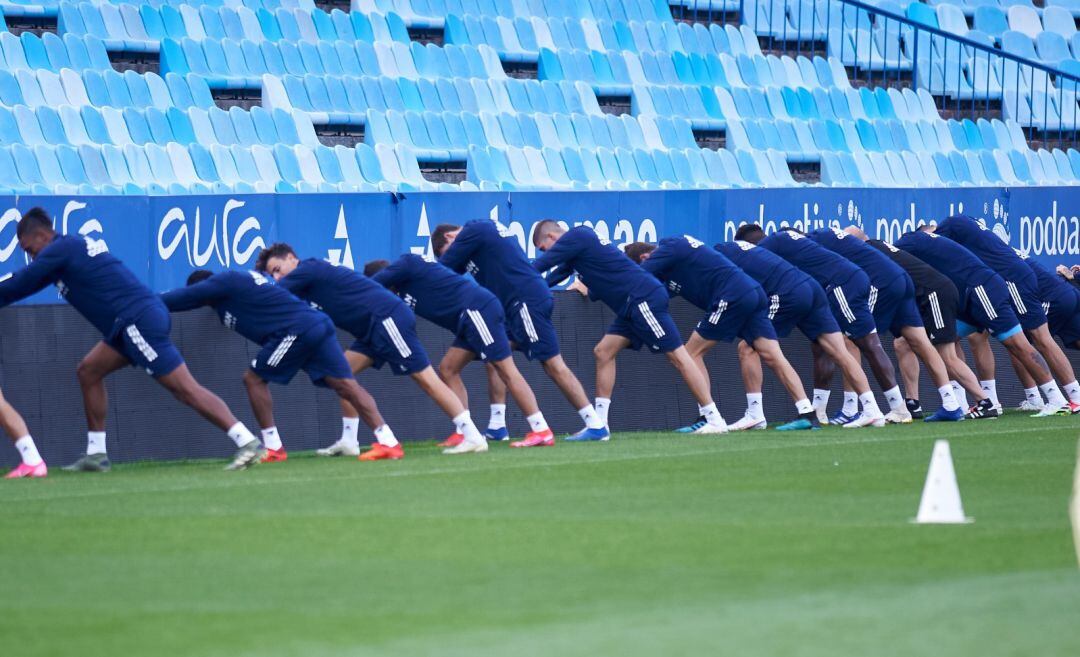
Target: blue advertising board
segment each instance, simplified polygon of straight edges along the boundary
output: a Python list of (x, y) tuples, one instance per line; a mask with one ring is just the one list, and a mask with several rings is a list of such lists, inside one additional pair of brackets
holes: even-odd
[[(192, 269), (250, 268), (260, 249), (276, 241), (289, 241), (301, 255), (318, 257), (357, 269), (370, 259), (395, 257), (403, 253), (430, 254), (430, 234), (436, 225), (485, 218), (499, 221), (515, 234), (530, 257), (536, 254), (528, 238), (538, 220), (555, 219), (570, 225), (587, 224), (616, 244), (654, 240), (670, 234), (690, 234), (709, 243), (731, 239), (741, 223), (760, 223), (768, 232), (786, 224), (806, 229), (859, 224), (870, 235), (891, 241), (920, 225), (962, 212), (983, 220), (1002, 239), (1048, 266), (1080, 263), (1080, 187), (889, 189), (810, 188), (642, 192), (384, 193), (358, 194), (119, 197), (0, 197), (0, 276), (15, 271), (28, 262), (15, 237), (15, 227), (23, 211), (40, 204), (54, 217), (58, 231), (100, 239), (156, 292), (182, 285)], [(28, 303), (59, 303), (56, 291), (46, 290), (29, 299)]]

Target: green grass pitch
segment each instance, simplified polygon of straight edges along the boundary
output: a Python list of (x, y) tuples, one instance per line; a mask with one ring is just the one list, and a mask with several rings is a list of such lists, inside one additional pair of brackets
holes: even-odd
[[(0, 635), (5, 655), (153, 656), (494, 655), (608, 655), (959, 656), (1080, 654), (1080, 579), (1066, 510), (1080, 432), (1080, 418), (1034, 419), (1014, 415), (995, 421), (799, 433), (762, 432), (698, 437), (651, 433), (617, 434), (611, 442), (517, 451), (498, 444), (485, 456), (444, 457), (430, 444), (409, 446), (405, 461), (372, 463), (298, 456), (242, 473), (222, 473), (219, 462), (120, 466), (108, 475), (51, 474), (47, 480), (0, 482)], [(968, 526), (912, 526), (935, 438), (950, 439), (966, 512), (977, 520)]]

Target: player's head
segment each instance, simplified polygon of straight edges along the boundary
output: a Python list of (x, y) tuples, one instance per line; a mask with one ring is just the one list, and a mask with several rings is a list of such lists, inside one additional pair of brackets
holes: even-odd
[(363, 272), (365, 276), (372, 277), (390, 265), (390, 261), (383, 259), (373, 260), (365, 264)]
[(918, 227), (918, 231), (929, 233), (936, 233), (936, 224), (932, 223), (928, 223)]
[(853, 236), (863, 241), (867, 241), (868, 237), (864, 230), (857, 226), (848, 226), (843, 230), (848, 234)]
[(625, 246), (625, 253), (632, 260), (639, 265), (650, 257), (651, 253), (657, 248), (654, 244), (643, 242), (634, 242)]
[(738, 228), (735, 235), (735, 239), (748, 242), (754, 244), (758, 244), (765, 236), (763, 229), (758, 224), (745, 224)]
[(538, 223), (534, 229), (532, 237), (533, 243), (536, 248), (542, 251), (546, 251), (550, 249), (566, 231), (562, 227), (558, 222), (548, 219)]
[(24, 213), (17, 226), (17, 237), (20, 247), (34, 259), (55, 237), (55, 233), (52, 222), (45, 210), (39, 207), (34, 207)]
[(187, 279), (186, 285), (189, 286), (199, 283), (213, 276), (213, 272), (204, 269), (200, 269), (191, 273)]
[(443, 254), (453, 243), (461, 229), (461, 226), (450, 224), (439, 224), (434, 230), (431, 235), (431, 241), (434, 253), (436, 257), (441, 257)]
[(261, 250), (256, 263), (256, 270), (270, 276), (276, 281), (289, 275), (299, 263), (299, 259), (291, 246), (287, 243), (277, 242)]

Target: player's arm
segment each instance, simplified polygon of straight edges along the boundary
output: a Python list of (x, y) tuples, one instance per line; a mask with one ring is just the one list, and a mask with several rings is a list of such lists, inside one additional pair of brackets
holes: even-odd
[(190, 286), (175, 289), (161, 294), (161, 298), (171, 313), (192, 310), (206, 305), (210, 305), (227, 295), (227, 287), (220, 277), (215, 276)]
[(50, 284), (55, 283), (59, 278), (65, 259), (62, 249), (54, 246), (42, 250), (37, 258), (32, 261), (28, 266), (10, 275), (0, 282), (0, 307), (9, 305), (27, 297), (43, 289)]
[(412, 258), (406, 257), (402, 257), (392, 263), (374, 275), (371, 279), (390, 290), (400, 286), (408, 282), (412, 277), (411, 272), (413, 265)]
[(309, 287), (313, 278), (313, 268), (302, 262), (287, 275), (277, 282), (277, 284), (299, 298), (303, 298)]

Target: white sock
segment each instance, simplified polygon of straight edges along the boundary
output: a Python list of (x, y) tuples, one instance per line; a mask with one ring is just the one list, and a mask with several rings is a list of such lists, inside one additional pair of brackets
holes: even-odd
[(594, 407), (605, 427), (609, 425), (608, 419), (609, 409), (611, 402), (610, 398), (596, 397)]
[(942, 400), (943, 408), (947, 411), (953, 411), (960, 408), (959, 402), (953, 392), (953, 388), (949, 383), (937, 389), (938, 390)]
[(506, 410), (506, 404), (491, 404), (488, 428), (494, 430), (505, 428), (506, 424), (506, 420), (505, 416)]
[(342, 416), (342, 434), (340, 442), (348, 446), (358, 448), (358, 433), (360, 422), (359, 417), (348, 417)]
[(394, 447), (399, 445), (399, 443), (390, 427), (386, 423), (373, 431), (377, 442), (386, 447)]
[(1063, 407), (1067, 405), (1067, 402), (1063, 396), (1057, 384), (1053, 379), (1050, 382), (1040, 385), (1039, 388), (1045, 396), (1047, 400), (1047, 403), (1057, 407)]
[(1072, 402), (1076, 404), (1080, 404), (1080, 384), (1075, 380), (1070, 383), (1064, 384), (1062, 387), (1068, 398)]
[(874, 396), (872, 392), (868, 392), (858, 397), (859, 401), (862, 403), (863, 411), (868, 414), (876, 416), (882, 414), (877, 404)]
[(762, 403), (763, 397), (762, 393), (746, 393), (747, 403), (747, 408), (746, 415), (756, 419), (764, 419)]
[(526, 418), (529, 425), (532, 431), (538, 433), (549, 431), (549, 427), (541, 411), (538, 412)]
[(894, 386), (894, 387), (883, 392), (892, 411), (906, 411), (906, 404), (898, 386)]
[(859, 396), (854, 392), (844, 391), (844, 401), (842, 409), (842, 412), (849, 417), (853, 417), (858, 411)]
[(282, 449), (283, 445), (277, 430), (276, 426), (263, 429), (261, 431), (262, 442), (268, 450), (277, 450)]
[(711, 403), (701, 408), (701, 412), (709, 425), (716, 426), (726, 426), (726, 423), (717, 408), (715, 403)]
[(989, 380), (979, 380), (980, 386), (988, 398), (991, 400), (992, 404), (996, 407), (1000, 405), (996, 391), (996, 380), (993, 379)]
[(813, 399), (812, 403), (815, 411), (819, 409), (826, 410), (831, 391), (823, 389), (813, 389)]
[(258, 439), (240, 422), (236, 422), (227, 432), (228, 437), (233, 440), (234, 444), (238, 447), (244, 446)]
[(1034, 387), (1030, 388), (1025, 388), (1024, 391), (1027, 401), (1037, 405), (1042, 406), (1043, 405), (1043, 401), (1039, 391), (1038, 387)]
[(954, 394), (957, 398), (962, 408), (971, 408), (967, 395), (967, 391), (956, 381), (950, 381)]
[(456, 432), (462, 434), (466, 442), (475, 443), (483, 442), (484, 438), (480, 433), (473, 422), (469, 411), (467, 409), (452, 419)]
[(587, 428), (592, 429), (604, 429), (604, 423), (601, 419), (598, 413), (592, 404), (588, 404), (588, 405), (578, 410), (579, 415), (585, 423)]
[(808, 399), (804, 398), (795, 402), (797, 413), (801, 415), (802, 414), (814, 412), (814, 408), (811, 402)]
[(106, 431), (98, 432), (90, 431), (87, 435), (88, 438), (87, 455), (98, 454), (102, 454), (106, 453)]
[(21, 456), (23, 463), (29, 466), (35, 466), (41, 463), (42, 459), (31, 436), (27, 435), (15, 441), (15, 446)]

